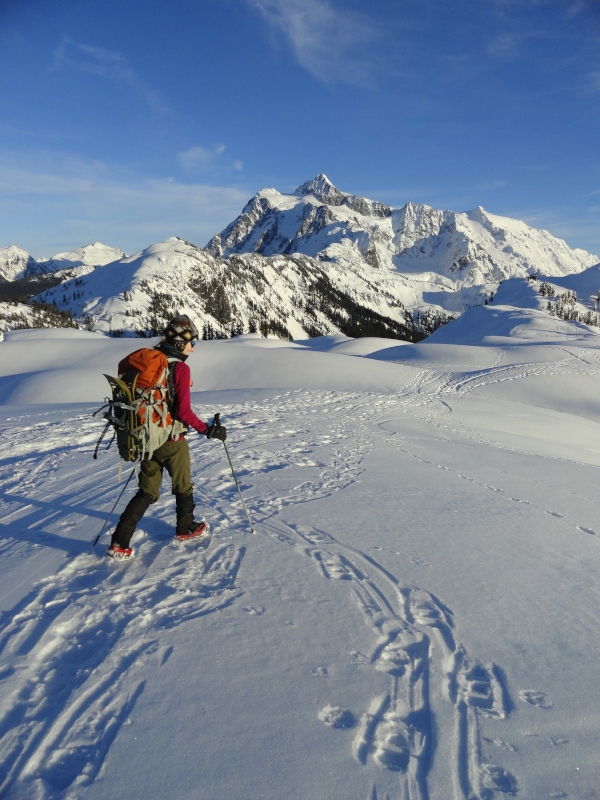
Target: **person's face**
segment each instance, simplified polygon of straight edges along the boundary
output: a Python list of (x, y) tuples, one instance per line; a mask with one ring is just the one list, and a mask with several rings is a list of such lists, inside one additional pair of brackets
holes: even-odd
[(183, 352), (184, 355), (189, 355), (193, 350), (196, 343), (196, 342), (192, 340), (186, 344), (182, 352)]

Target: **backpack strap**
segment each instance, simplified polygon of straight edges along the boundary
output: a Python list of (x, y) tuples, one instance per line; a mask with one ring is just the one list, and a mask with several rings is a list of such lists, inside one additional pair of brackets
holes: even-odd
[(172, 417), (172, 427), (170, 436), (175, 439), (187, 434), (188, 430), (188, 426), (176, 419), (173, 412), (176, 411), (175, 370), (177, 363), (181, 362), (181, 359), (174, 357), (167, 357), (168, 363), (167, 386), (167, 407)]
[(168, 365), (167, 382), (167, 407), (170, 412), (174, 409), (175, 403), (175, 375), (174, 375), (176, 366), (180, 361), (180, 359), (173, 357), (167, 357)]

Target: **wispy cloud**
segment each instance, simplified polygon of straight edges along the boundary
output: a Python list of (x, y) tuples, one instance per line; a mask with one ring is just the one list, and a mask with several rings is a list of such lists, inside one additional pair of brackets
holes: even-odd
[(58, 47), (54, 52), (54, 62), (56, 67), (66, 67), (106, 79), (115, 81), (125, 84), (142, 96), (152, 111), (158, 114), (162, 114), (168, 111), (167, 105), (157, 92), (150, 88), (146, 82), (135, 70), (124, 56), (120, 53), (108, 50), (100, 47), (74, 41), (65, 36)]
[(374, 20), (366, 15), (344, 9), (338, 9), (328, 0), (246, 0), (250, 6), (262, 14), (272, 33), (290, 43), (295, 56), (301, 66), (321, 81), (365, 85), (372, 82), (376, 56), (370, 51), (371, 46), (384, 37), (384, 30)]
[(211, 148), (207, 148), (199, 145), (191, 148), (183, 152), (179, 153), (177, 157), (180, 165), (186, 173), (193, 174), (219, 170), (239, 172), (243, 170), (243, 162), (239, 160), (232, 161), (224, 156), (227, 147), (221, 143)]
[(498, 56), (512, 58), (518, 55), (521, 43), (521, 37), (513, 33), (505, 33), (497, 36), (491, 41), (488, 47), (488, 53), (493, 56)]
[(600, 8), (597, 0), (571, 0), (568, 4), (567, 11), (568, 16), (575, 17), (585, 15), (589, 19), (600, 21)]
[(136, 173), (125, 167), (99, 161), (78, 159), (59, 154), (36, 152), (20, 158), (8, 155), (0, 155), (0, 227), (6, 240), (0, 242), (0, 247), (14, 242), (36, 256), (49, 256), (60, 250), (70, 249), (92, 241), (103, 241), (131, 253), (169, 236), (178, 235), (202, 245), (239, 214), (252, 192), (233, 187), (195, 183), (184, 183), (171, 177), (157, 178)]
[(208, 149), (202, 146), (196, 146), (178, 155), (178, 160), (181, 165), (186, 171), (201, 170), (205, 170), (209, 168), (214, 164), (216, 159), (226, 150), (225, 145), (217, 145), (212, 149)]

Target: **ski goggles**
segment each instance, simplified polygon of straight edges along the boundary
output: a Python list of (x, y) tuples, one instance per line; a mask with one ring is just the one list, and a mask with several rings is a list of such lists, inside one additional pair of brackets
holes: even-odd
[(184, 339), (188, 342), (190, 342), (194, 347), (197, 342), (196, 338), (194, 336), (191, 331), (187, 330), (181, 334)]

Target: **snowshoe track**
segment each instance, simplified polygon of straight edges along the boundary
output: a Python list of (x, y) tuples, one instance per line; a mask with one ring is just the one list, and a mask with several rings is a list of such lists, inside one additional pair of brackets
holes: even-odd
[(116, 569), (92, 555), (80, 556), (69, 561), (57, 575), (40, 583), (0, 627), (0, 655), (8, 656), (8, 668), (1, 672), (3, 693), (0, 708), (0, 793), (9, 799), (28, 788), (29, 797), (77, 796), (77, 789), (94, 781), (113, 740), (143, 691), (143, 683), (135, 680), (136, 669), (149, 658), (157, 658), (159, 667), (169, 656), (158, 652), (158, 631), (216, 611), (232, 603), (241, 593), (235, 582), (245, 548), (225, 542), (206, 553), (174, 547), (144, 544), (133, 560)]
[[(436, 758), (448, 757), (447, 769), (453, 774), (453, 797), (457, 800), (491, 800), (494, 791), (515, 795), (518, 790), (517, 778), (502, 767), (487, 763), (482, 752), (481, 720), (503, 720), (512, 709), (502, 671), (494, 664), (486, 665), (469, 657), (454, 635), (452, 613), (439, 599), (422, 589), (406, 586), (371, 556), (353, 547), (343, 544), (324, 531), (302, 526), (284, 527), (279, 521), (276, 527), (264, 522), (261, 527), (278, 541), (292, 546), (297, 553), (313, 560), (317, 569), (327, 579), (348, 581), (351, 588), (349, 596), (358, 606), (366, 623), (372, 630), (375, 643), (370, 654), (353, 653), (356, 664), (389, 675), (389, 688), (387, 694), (375, 696), (360, 716), (352, 746), (352, 754), (359, 763), (367, 767), (371, 764), (396, 776), (396, 793), (386, 796), (411, 800), (427, 800), (429, 796), (429, 778)], [(455, 740), (441, 747), (437, 739), (440, 729), (435, 716), (448, 714), (448, 707), (454, 716)], [(376, 778), (373, 796), (380, 796)]]

